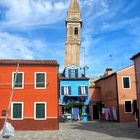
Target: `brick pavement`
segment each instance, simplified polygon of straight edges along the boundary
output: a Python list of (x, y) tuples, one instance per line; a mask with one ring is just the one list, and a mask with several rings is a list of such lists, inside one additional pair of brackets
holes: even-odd
[(16, 131), (16, 133), (15, 137), (12, 137), (8, 140), (140, 140), (140, 128), (137, 128), (137, 124), (135, 123), (124, 124), (118, 123), (99, 122), (80, 122), (76, 123), (61, 123), (60, 126), (60, 130), (58, 131)]

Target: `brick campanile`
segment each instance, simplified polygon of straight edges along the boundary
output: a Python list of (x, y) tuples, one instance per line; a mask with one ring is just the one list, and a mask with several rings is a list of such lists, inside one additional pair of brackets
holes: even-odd
[(79, 66), (80, 64), (80, 47), (81, 43), (80, 38), (80, 34), (82, 26), (82, 21), (80, 13), (80, 9), (79, 7), (78, 0), (71, 0), (69, 10), (68, 8), (68, 13), (66, 21), (66, 27), (67, 29), (66, 38), (65, 57), (65, 67), (72, 65), (74, 65)]

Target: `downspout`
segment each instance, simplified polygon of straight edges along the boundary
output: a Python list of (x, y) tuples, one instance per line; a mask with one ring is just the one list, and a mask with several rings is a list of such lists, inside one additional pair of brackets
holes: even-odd
[(120, 115), (119, 102), (118, 90), (118, 86), (117, 73), (115, 73), (116, 79), (116, 88), (117, 100), (118, 113), (118, 122), (120, 122)]

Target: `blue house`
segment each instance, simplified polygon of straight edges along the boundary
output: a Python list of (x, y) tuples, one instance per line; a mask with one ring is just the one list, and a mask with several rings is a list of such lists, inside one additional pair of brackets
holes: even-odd
[(68, 114), (72, 116), (74, 120), (78, 120), (81, 118), (86, 120), (88, 119), (89, 109), (89, 103), (90, 99), (89, 94), (89, 80), (90, 79), (85, 76), (85, 68), (84, 70), (84, 74), (82, 74), (82, 70), (83, 71), (80, 67), (80, 52), (81, 44), (80, 35), (82, 26), (82, 22), (80, 10), (78, 2), (78, 0), (70, 0), (70, 5), (68, 10), (68, 14), (66, 20), (66, 25), (67, 33), (66, 31), (65, 54), (65, 65), (63, 73), (61, 73), (59, 77), (60, 83), (60, 114)]
[(67, 113), (71, 114), (74, 120), (79, 120), (80, 118), (85, 119), (87, 119), (89, 112), (89, 104), (90, 100), (89, 93), (89, 78), (85, 77), (82, 73), (82, 71), (80, 67), (73, 65), (65, 68), (63, 72), (60, 76), (60, 97), (61, 113), (63, 114), (67, 114)]

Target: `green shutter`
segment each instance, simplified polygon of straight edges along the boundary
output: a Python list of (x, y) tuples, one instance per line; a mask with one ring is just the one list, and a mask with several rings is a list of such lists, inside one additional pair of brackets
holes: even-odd
[(13, 118), (22, 118), (22, 104), (20, 103), (14, 103), (13, 106)]
[(81, 95), (81, 85), (80, 87), (79, 85), (78, 90), (79, 95)]
[[(15, 83), (15, 86), (16, 87), (22, 87), (22, 81), (23, 83), (22, 78), (22, 73), (17, 73), (17, 77), (16, 77), (16, 73), (14, 73), (14, 79), (13, 79)], [(16, 78), (16, 82), (15, 82), (15, 78)]]
[(69, 78), (71, 78), (71, 69), (69, 69), (68, 73), (69, 71)]
[(46, 114), (45, 109), (45, 104), (39, 103), (37, 104), (36, 105), (36, 118), (41, 118), (39, 119), (44, 118), (45, 118), (45, 112)]
[(130, 88), (129, 77), (124, 77), (123, 80), (124, 88)]
[(36, 87), (43, 88), (45, 87), (45, 74), (43, 73), (37, 73), (36, 76)]
[(69, 95), (71, 95), (71, 88), (72, 87), (68, 86)]
[(88, 86), (85, 86), (86, 94), (87, 96), (88, 94)]
[(61, 90), (62, 95), (64, 95), (64, 87), (62, 85)]
[(75, 77), (78, 78), (78, 69), (76, 69), (75, 72)]

